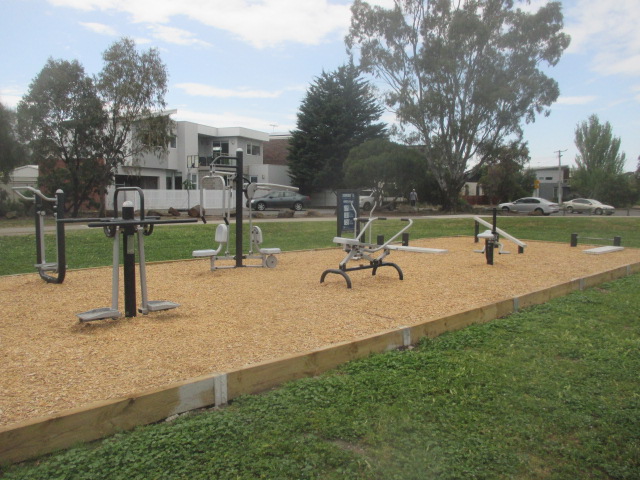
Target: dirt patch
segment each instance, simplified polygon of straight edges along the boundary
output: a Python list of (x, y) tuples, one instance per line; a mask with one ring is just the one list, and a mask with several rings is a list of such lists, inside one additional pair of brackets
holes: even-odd
[[(324, 269), (337, 267), (344, 254), (339, 248), (281, 254), (276, 269), (250, 268), (209, 271), (208, 259), (147, 265), (150, 300), (170, 300), (182, 304), (174, 310), (81, 325), (74, 314), (111, 305), (111, 268), (69, 271), (63, 285), (46, 284), (35, 274), (0, 278), (0, 345), (1, 363), (0, 425), (6, 425), (103, 400), (124, 396), (204, 374), (223, 371), (372, 334), (379, 331), (417, 323), (640, 261), (640, 250), (630, 249), (605, 255), (587, 255), (581, 252), (588, 247), (571, 248), (565, 244), (529, 242), (525, 255), (516, 255), (517, 247), (506, 244), (512, 255), (496, 255), (495, 266), (487, 265), (484, 256), (472, 251), (480, 246), (467, 237), (411, 241), (414, 246), (449, 249), (443, 256), (395, 251), (387, 258), (401, 266), (405, 277), (402, 282), (393, 268), (383, 268), (373, 277), (370, 270), (350, 273), (354, 288), (349, 290), (341, 276), (329, 275), (323, 285), (318, 281)], [(120, 298), (120, 311), (125, 311)]]

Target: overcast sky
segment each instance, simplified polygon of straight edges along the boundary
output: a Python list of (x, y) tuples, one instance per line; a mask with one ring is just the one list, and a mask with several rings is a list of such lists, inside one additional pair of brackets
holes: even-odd
[[(0, 102), (14, 108), (49, 58), (80, 61), (88, 74), (96, 74), (102, 67), (102, 54), (112, 43), (125, 36), (133, 38), (141, 49), (158, 48), (170, 74), (167, 107), (178, 110), (175, 120), (186, 120), (218, 127), (240, 126), (266, 132), (283, 132), (295, 128), (297, 111), (309, 84), (324, 71), (333, 71), (347, 60), (343, 39), (349, 25), (351, 0), (3, 0), (0, 21)], [(593, 114), (611, 123), (615, 135), (622, 139), (622, 149), (627, 155), (627, 170), (635, 170), (640, 149), (640, 0), (567, 0), (562, 2), (566, 29), (572, 38), (572, 44), (557, 66), (547, 72), (559, 82), (561, 95), (548, 117), (538, 117), (535, 123), (525, 127), (525, 136), (531, 151), (531, 166), (558, 165), (558, 150), (562, 151), (562, 165), (573, 165), (576, 152), (574, 141), (576, 126)], [(376, 4), (391, 4), (391, 0), (375, 0)], [(544, 2), (533, 0), (530, 9)], [(393, 117), (389, 114), (384, 120), (392, 123)]]

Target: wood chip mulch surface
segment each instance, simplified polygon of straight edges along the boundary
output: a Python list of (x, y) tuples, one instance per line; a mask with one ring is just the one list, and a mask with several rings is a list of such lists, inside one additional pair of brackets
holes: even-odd
[[(448, 253), (437, 255), (394, 251), (387, 259), (398, 264), (405, 274), (402, 282), (393, 268), (381, 268), (374, 277), (369, 269), (350, 273), (354, 288), (349, 290), (340, 275), (329, 275), (322, 285), (319, 278), (325, 269), (337, 267), (345, 253), (339, 248), (279, 254), (277, 268), (247, 268), (210, 271), (208, 258), (147, 265), (149, 300), (168, 300), (181, 304), (180, 308), (129, 318), (80, 323), (75, 314), (111, 304), (111, 268), (100, 268), (68, 271), (63, 285), (46, 284), (35, 274), (0, 277), (0, 347), (0, 425), (5, 426), (99, 401), (126, 396), (205, 374), (224, 371), (369, 335), (380, 331), (415, 324), (640, 261), (640, 250), (631, 249), (604, 255), (585, 255), (586, 244), (573, 249), (567, 244), (529, 242), (524, 254), (518, 256), (516, 245), (504, 242), (511, 255), (496, 255), (493, 267), (488, 265), (471, 237), (412, 240), (412, 246), (448, 249)], [(121, 267), (120, 312), (124, 312)]]

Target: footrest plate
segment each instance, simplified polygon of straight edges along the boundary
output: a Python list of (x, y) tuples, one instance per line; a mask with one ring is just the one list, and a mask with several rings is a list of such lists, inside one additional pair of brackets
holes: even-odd
[(167, 310), (179, 307), (180, 304), (168, 301), (149, 301), (147, 304), (147, 310), (150, 312), (158, 311)]
[(40, 270), (43, 271), (48, 271), (57, 272), (58, 270), (58, 263), (44, 263), (42, 264), (36, 264), (35, 267)]
[(120, 312), (109, 307), (100, 308), (81, 313), (77, 315), (82, 322), (87, 322), (99, 320), (109, 318), (118, 318), (122, 316)]

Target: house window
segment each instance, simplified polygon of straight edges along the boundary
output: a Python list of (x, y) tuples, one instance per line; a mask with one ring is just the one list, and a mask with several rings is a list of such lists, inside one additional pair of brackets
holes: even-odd
[(173, 188), (173, 179), (171, 176), (167, 176), (166, 179), (166, 189), (168, 190), (172, 190)]
[(246, 153), (249, 155), (260, 155), (260, 149), (261, 149), (260, 145), (259, 145), (248, 143), (246, 146)]
[(170, 139), (170, 148), (177, 148), (177, 137), (174, 135), (172, 135)]
[[(212, 146), (215, 150), (215, 148), (219, 148), (220, 155), (224, 155), (228, 156), (229, 154), (229, 142), (225, 141), (226, 142), (218, 141), (214, 141), (212, 142)], [(214, 156), (216, 155), (218, 154), (214, 154)]]

